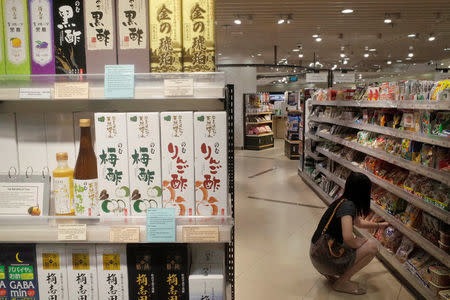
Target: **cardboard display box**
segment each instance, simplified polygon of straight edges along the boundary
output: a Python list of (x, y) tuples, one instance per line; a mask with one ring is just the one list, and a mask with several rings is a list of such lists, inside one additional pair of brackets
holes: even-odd
[(87, 244), (79, 245), (71, 244), (66, 247), (67, 259), (68, 287), (70, 300), (78, 300), (80, 296), (86, 296), (86, 299), (98, 299), (97, 273), (96, 250), (94, 244)]
[(39, 283), (39, 291), (41, 299), (58, 299), (65, 300), (69, 299), (68, 296), (67, 260), (66, 249), (66, 245), (56, 244), (37, 244), (36, 249)]
[(4, 75), (6, 74), (5, 55), (5, 49), (4, 38), (5, 40), (4, 31), (3, 12), (3, 5), (0, 4), (0, 75)]
[(127, 244), (127, 263), (129, 283), (129, 299), (138, 299), (147, 297), (148, 300), (154, 300), (158, 299), (158, 293), (160, 290), (162, 280), (161, 273), (162, 264), (160, 260), (160, 253), (159, 251), (160, 247), (153, 247), (156, 245), (142, 244)]
[(96, 244), (97, 268), (97, 273), (99, 292), (99, 299), (128, 300), (128, 276), (127, 269), (126, 246), (125, 244)]
[(216, 300), (221, 300), (225, 299), (224, 292), (225, 294), (225, 282), (224, 269), (222, 265), (206, 264), (192, 264), (191, 271), (189, 277), (189, 300), (201, 300), (205, 299)]

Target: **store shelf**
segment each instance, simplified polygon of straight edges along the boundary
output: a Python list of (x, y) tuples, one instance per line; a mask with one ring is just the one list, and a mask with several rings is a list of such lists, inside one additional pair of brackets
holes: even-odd
[(292, 144), (300, 144), (301, 142), (301, 140), (292, 140), (285, 138), (284, 140), (289, 143)]
[(324, 157), (320, 157), (317, 153), (314, 153), (305, 149), (305, 155), (310, 157), (316, 160), (324, 160)]
[(251, 113), (253, 112), (247, 112), (246, 115), (247, 116), (263, 115), (273, 114), (271, 113), (273, 112), (257, 112)]
[(287, 110), (288, 115), (290, 113), (300, 114), (303, 112), (299, 110)]
[(385, 263), (392, 269), (414, 290), (419, 294), (426, 299), (438, 299), (438, 297), (433, 294), (430, 289), (426, 288), (420, 280), (410, 272), (406, 268), (403, 263), (402, 263), (377, 240), (365, 230), (354, 227), (355, 232), (359, 235), (365, 238), (374, 240), (377, 244), (378, 248), (378, 257), (381, 261)]
[(355, 100), (351, 100), (349, 101), (311, 101), (310, 104), (312, 105), (329, 106), (356, 107), (390, 108), (405, 109), (414, 109), (437, 110), (450, 110), (450, 101), (440, 101), (420, 100), (422, 101), (414, 100), (392, 101), (381, 101)]
[[(140, 234), (140, 241), (146, 243), (146, 217), (89, 217), (47, 216), (38, 217), (24, 216), (0, 216), (0, 240), (3, 242), (34, 242), (38, 241), (44, 243), (62, 243), (68, 241), (58, 241), (58, 224), (86, 224), (87, 230), (87, 237), (86, 241), (78, 241), (76, 242), (99, 243), (110, 243), (110, 230), (115, 227), (128, 228), (135, 227), (139, 228)], [(233, 226), (233, 219), (229, 217), (176, 217), (176, 242), (181, 243), (185, 242), (183, 238), (183, 227), (201, 227), (218, 228), (219, 232), (219, 243), (227, 243), (231, 241), (231, 230)], [(200, 240), (190, 240), (189, 243), (201, 243), (206, 241)]]
[(392, 193), (408, 202), (432, 215), (450, 225), (450, 212), (444, 210), (432, 204), (425, 201), (419, 197), (410, 193), (399, 187), (389, 182), (362, 168), (343, 158), (338, 155), (326, 150), (320, 146), (315, 149), (320, 153), (332, 160), (349, 169), (355, 172), (359, 172), (367, 175), (372, 182), (377, 185)]
[(375, 125), (369, 124), (358, 124), (352, 121), (345, 121), (337, 119), (333, 119), (321, 117), (322, 118), (315, 117), (311, 117), (310, 120), (312, 121), (326, 123), (334, 124), (357, 129), (369, 131), (392, 136), (400, 138), (405, 138), (434, 145), (445, 147), (450, 147), (450, 139), (449, 137), (430, 135), (423, 135), (413, 132), (407, 131)]
[(248, 137), (260, 137), (273, 135), (273, 132), (269, 133), (267, 133), (256, 135), (245, 135)]
[(373, 211), (384, 219), (403, 234), (417, 244), (427, 252), (433, 256), (448, 267), (450, 267), (450, 255), (443, 250), (438, 247), (425, 238), (419, 233), (408, 227), (399, 220), (382, 209), (378, 204), (372, 203), (371, 208)]
[(366, 147), (354, 142), (349, 141), (339, 137), (324, 133), (319, 132), (317, 135), (323, 138), (345, 146), (367, 154), (372, 156), (386, 161), (390, 163), (412, 171), (436, 180), (446, 184), (450, 186), (450, 176), (449, 172), (442, 171), (424, 166), (418, 163), (406, 160), (398, 156), (393, 155), (381, 150), (377, 150)]
[[(134, 81), (135, 83), (135, 95), (133, 99), (188, 99), (213, 99), (224, 98), (225, 74), (221, 72), (219, 73), (136, 73)], [(67, 83), (74, 82), (89, 82), (89, 99), (82, 100), (104, 99), (104, 84), (105, 78), (104, 74), (81, 74), (71, 75), (59, 74), (55, 75), (0, 75), (0, 101), (13, 101), (20, 100), (20, 88), (51, 88), (51, 98), (54, 99), (54, 84), (63, 82)], [(174, 97), (169, 97), (165, 95), (165, 82), (172, 79), (190, 79), (193, 83), (193, 95)], [(42, 101), (39, 99), (34, 99), (31, 101)], [(53, 100), (56, 101), (67, 101), (65, 100)], [(113, 99), (107, 99), (113, 101)]]
[(312, 188), (325, 204), (330, 205), (333, 201), (332, 199), (326, 192), (321, 189), (319, 185), (315, 183), (309, 174), (306, 173), (299, 170), (298, 173), (305, 183)]
[(345, 180), (341, 178), (340, 178), (323, 167), (319, 165), (316, 165), (316, 169), (326, 176), (328, 179), (334, 182), (344, 189), (345, 186)]
[(323, 139), (319, 137), (314, 134), (310, 133), (312, 132), (307, 132), (306, 134), (306, 138), (308, 138), (314, 141), (318, 142), (323, 141)]
[(257, 125), (268, 124), (272, 124), (272, 121), (264, 121), (262, 122), (246, 122), (247, 125)]

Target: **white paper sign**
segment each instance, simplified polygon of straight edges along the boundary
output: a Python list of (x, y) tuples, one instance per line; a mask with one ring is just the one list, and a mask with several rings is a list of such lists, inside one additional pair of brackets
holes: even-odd
[(44, 184), (39, 182), (0, 182), (0, 214), (23, 215), (40, 215), (43, 208), (44, 188)]
[(193, 96), (194, 94), (194, 81), (191, 77), (187, 79), (165, 79), (164, 82), (164, 95), (167, 97), (174, 97)]
[(89, 83), (87, 82), (69, 82), (67, 83), (55, 83), (54, 85), (54, 89), (55, 99), (88, 99), (89, 97)]
[(86, 224), (58, 224), (58, 240), (71, 241), (85, 241), (87, 238), (87, 228)]
[(318, 73), (307, 73), (306, 76), (306, 82), (311, 83), (312, 83), (328, 82), (328, 72), (322, 72)]
[(22, 99), (51, 99), (51, 89), (49, 88), (20, 88), (19, 93), (19, 98)]
[(354, 83), (355, 81), (355, 74), (354, 72), (350, 73), (343, 73), (338, 72), (334, 73), (334, 82), (339, 83)]

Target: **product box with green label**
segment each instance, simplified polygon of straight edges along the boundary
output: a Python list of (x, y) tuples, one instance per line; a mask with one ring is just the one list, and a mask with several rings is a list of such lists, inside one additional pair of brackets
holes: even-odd
[(68, 287), (66, 246), (61, 244), (36, 244), (36, 252), (38, 271), (39, 291), (41, 299), (68, 299)]
[(99, 202), (100, 215), (108, 215), (125, 216), (130, 215), (130, 189), (129, 184), (127, 134), (127, 124), (126, 113), (95, 113), (96, 149), (97, 160), (98, 180)]
[[(3, 9), (1, 3), (0, 4), (0, 75), (4, 75), (6, 74), (5, 57), (4, 38), (5, 38), (4, 33), (5, 33), (4, 30), (3, 13)], [(0, 298), (1, 300), (1, 295)]]
[(228, 215), (227, 207), (228, 191), (227, 152), (227, 121), (226, 112), (195, 112), (194, 117), (195, 157), (195, 175), (196, 215), (207, 216), (221, 216)]
[[(6, 296), (6, 299), (16, 299), (39, 300), (38, 283), (35, 255), (35, 244), (2, 244), (0, 252), (0, 298)], [(6, 277), (3, 281), (2, 277)]]
[(161, 127), (161, 146), (162, 168), (163, 202), (163, 207), (177, 208), (176, 215), (183, 216), (190, 216), (195, 215), (194, 178), (194, 144), (193, 121), (193, 112), (162, 112), (160, 117)]
[(88, 299), (101, 299), (98, 297), (97, 274), (96, 249), (94, 244), (69, 244), (66, 249), (67, 259), (67, 272), (69, 296), (69, 300)]
[(5, 38), (5, 52), (6, 74), (11, 75), (29, 75), (31, 72), (31, 67), (29, 45), (29, 32), (28, 11), (27, 0), (2, 0), (3, 10), (3, 19)]
[[(99, 292), (99, 299), (107, 299), (128, 300), (128, 274), (127, 269), (126, 244), (96, 244), (97, 268), (97, 272)], [(114, 299), (110, 297), (114, 295)]]
[(161, 167), (160, 126), (159, 113), (127, 113), (128, 156), (130, 180), (131, 202), (131, 215), (145, 215), (148, 208), (162, 208), (162, 202)]

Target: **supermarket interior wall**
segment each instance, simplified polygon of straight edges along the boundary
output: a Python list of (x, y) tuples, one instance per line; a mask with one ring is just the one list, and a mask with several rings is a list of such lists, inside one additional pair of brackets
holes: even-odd
[(256, 74), (256, 67), (222, 67), (218, 70), (225, 73), (226, 79), (225, 79), (227, 84), (234, 84), (235, 92), (235, 102), (234, 100), (235, 108), (234, 112), (235, 124), (235, 148), (242, 149), (244, 145), (243, 130), (244, 130), (243, 117), (243, 94), (248, 93), (255, 93), (257, 85)]

